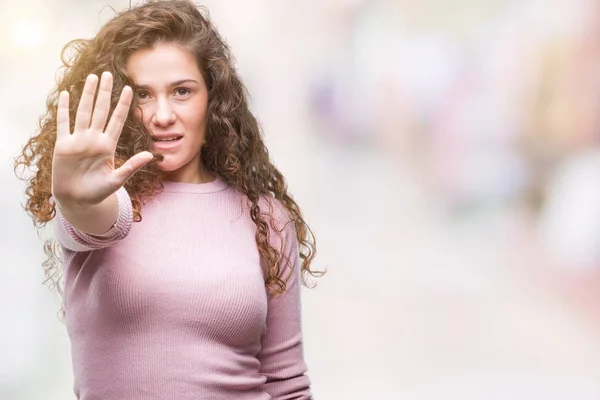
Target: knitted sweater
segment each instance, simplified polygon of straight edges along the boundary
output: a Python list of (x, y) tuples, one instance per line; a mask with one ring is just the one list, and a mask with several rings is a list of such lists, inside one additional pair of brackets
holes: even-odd
[(143, 205), (141, 222), (133, 222), (131, 199), (124, 188), (118, 190), (119, 215), (116, 224), (104, 235), (89, 235), (73, 228), (59, 211), (53, 227), (64, 254), (66, 324), (71, 343), (75, 395), (82, 400), (120, 400), (277, 399), (312, 399), (303, 355), (301, 324), (299, 257), (294, 225), (277, 204), (262, 200), (261, 212), (265, 213), (272, 203), (277, 229), (283, 228), (281, 239), (271, 227), (271, 240), (291, 262), (292, 269), (282, 267), (282, 277), (286, 282), (286, 291), (280, 296), (269, 295), (264, 284), (264, 272), (255, 240), (256, 227), (250, 217), (245, 197), (218, 178), (213, 182), (202, 184), (164, 182), (164, 191)]

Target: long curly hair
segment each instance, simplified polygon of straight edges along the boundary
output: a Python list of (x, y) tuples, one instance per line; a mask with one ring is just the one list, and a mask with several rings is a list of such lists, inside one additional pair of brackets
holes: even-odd
[[(262, 138), (259, 124), (249, 109), (246, 90), (234, 67), (234, 61), (228, 46), (210, 21), (207, 10), (199, 8), (187, 0), (158, 1), (152, 0), (117, 14), (103, 26), (94, 38), (74, 40), (66, 44), (61, 53), (62, 70), (55, 89), (47, 98), (47, 110), (39, 119), (39, 133), (29, 139), (15, 163), (15, 171), (20, 178), (27, 181), (25, 209), (39, 230), (55, 217), (56, 210), (51, 198), (52, 159), (56, 137), (58, 94), (65, 89), (70, 92), (70, 108), (72, 126), (87, 75), (111, 71), (114, 81), (111, 104), (114, 110), (124, 85), (136, 88), (125, 67), (129, 56), (136, 51), (150, 48), (159, 43), (173, 43), (194, 54), (209, 90), (209, 97), (206, 141), (201, 151), (201, 159), (208, 170), (217, 175), (246, 197), (250, 215), (257, 228), (255, 238), (265, 273), (265, 284), (271, 293), (281, 294), (286, 288), (282, 267), (291, 262), (283, 256), (281, 234), (283, 227), (276, 227), (273, 201), (284, 207), (290, 222), (294, 223), (301, 261), (302, 282), (306, 285), (308, 276), (319, 277), (324, 272), (311, 270), (310, 266), (315, 254), (315, 237), (304, 220), (300, 208), (290, 195), (283, 175), (272, 163)], [(141, 221), (144, 203), (161, 191), (161, 172), (158, 168), (159, 156), (134, 175), (125, 185), (133, 204), (135, 222)], [(140, 119), (134, 117), (136, 102), (135, 98), (116, 149), (115, 162), (117, 167), (139, 151), (150, 150), (151, 138)], [(48, 259), (43, 263), (47, 282), (62, 294), (61, 282), (62, 276), (60, 246), (51, 239), (45, 242), (44, 248)], [(275, 232), (279, 237), (281, 246), (275, 246), (269, 232)], [(30, 177), (22, 177), (18, 171), (32, 170)], [(259, 205), (265, 198), (269, 200), (262, 211)]]

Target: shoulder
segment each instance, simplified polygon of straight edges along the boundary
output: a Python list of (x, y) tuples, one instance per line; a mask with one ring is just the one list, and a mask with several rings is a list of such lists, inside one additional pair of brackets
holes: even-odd
[(264, 195), (260, 197), (258, 205), (259, 205), (261, 215), (268, 221), (271, 228), (279, 231), (293, 229), (294, 223), (293, 218), (283, 202), (269, 195)]

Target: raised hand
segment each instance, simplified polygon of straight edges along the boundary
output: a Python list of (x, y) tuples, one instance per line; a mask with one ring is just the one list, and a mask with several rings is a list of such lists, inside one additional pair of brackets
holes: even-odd
[(54, 152), (52, 172), (52, 190), (54, 198), (59, 202), (83, 206), (99, 204), (126, 183), (128, 179), (154, 157), (147, 151), (141, 152), (133, 156), (118, 169), (114, 167), (115, 150), (130, 108), (132, 97), (132, 90), (128, 85), (123, 89), (118, 103), (107, 125), (113, 82), (112, 75), (108, 72), (104, 72), (101, 79), (98, 96), (94, 107), (94, 100), (99, 78), (95, 75), (89, 75), (85, 83), (75, 120), (74, 131), (70, 133), (69, 94), (64, 90), (59, 96), (57, 115), (57, 136)]

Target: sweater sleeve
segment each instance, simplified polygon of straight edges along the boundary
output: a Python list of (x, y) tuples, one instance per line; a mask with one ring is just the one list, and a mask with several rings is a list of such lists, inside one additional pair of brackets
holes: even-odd
[(282, 278), (286, 283), (286, 290), (280, 295), (269, 295), (266, 330), (262, 338), (262, 348), (258, 356), (261, 366), (261, 372), (266, 378), (263, 389), (272, 396), (273, 400), (289, 400), (293, 399), (304, 400), (312, 399), (310, 388), (310, 380), (306, 374), (307, 366), (304, 360), (301, 323), (300, 280), (300, 261), (298, 253), (298, 244), (293, 222), (289, 222), (281, 234), (284, 245), (282, 256), (290, 261), (288, 265), (284, 262), (282, 268)]
[(113, 226), (105, 233), (98, 235), (92, 235), (81, 231), (72, 226), (64, 217), (58, 208), (56, 208), (57, 214), (53, 221), (53, 229), (54, 235), (60, 245), (69, 250), (81, 252), (95, 250), (111, 246), (127, 236), (132, 225), (133, 221), (133, 210), (131, 200), (125, 188), (123, 186), (115, 192), (117, 197), (119, 209), (117, 220)]

